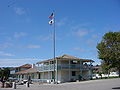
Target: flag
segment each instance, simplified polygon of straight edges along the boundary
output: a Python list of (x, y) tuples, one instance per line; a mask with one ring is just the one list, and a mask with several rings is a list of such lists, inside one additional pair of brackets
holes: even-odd
[(49, 17), (49, 19), (53, 19), (54, 17), (54, 13), (52, 13)]
[(50, 26), (51, 25), (55, 22), (54, 21), (53, 19), (49, 21)]

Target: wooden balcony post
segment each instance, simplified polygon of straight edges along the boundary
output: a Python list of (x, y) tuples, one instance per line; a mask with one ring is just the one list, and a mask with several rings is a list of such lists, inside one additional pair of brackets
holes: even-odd
[(72, 60), (69, 60), (69, 82), (71, 79), (71, 75), (70, 70), (71, 72), (70, 68), (71, 70), (70, 65), (70, 61)]
[(56, 83), (58, 83), (58, 62), (56, 57)]
[(48, 75), (48, 79), (50, 79), (50, 60), (48, 65), (49, 65)]
[(82, 81), (83, 76), (82, 72), (83, 68), (82, 61), (80, 61), (80, 78)]
[(90, 79), (92, 79), (92, 62), (90, 62)]

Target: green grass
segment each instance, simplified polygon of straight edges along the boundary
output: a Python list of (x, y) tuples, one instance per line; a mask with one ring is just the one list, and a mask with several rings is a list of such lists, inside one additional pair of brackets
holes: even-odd
[(109, 79), (116, 78), (120, 78), (120, 77), (106, 77), (108, 78), (104, 77), (102, 78), (105, 79)]
[[(109, 79), (120, 78), (120, 77), (116, 76), (118, 77), (107, 77), (97, 78), (100, 79)], [(94, 79), (92, 80), (96, 80), (98, 79)]]

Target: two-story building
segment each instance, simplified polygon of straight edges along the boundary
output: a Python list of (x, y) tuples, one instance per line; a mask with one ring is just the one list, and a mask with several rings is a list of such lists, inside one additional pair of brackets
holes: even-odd
[(20, 76), (20, 75), (25, 77), (22, 78), (24, 79), (28, 79), (26, 77), (30, 76), (33, 81), (51, 82), (59, 82), (57, 83), (66, 82), (80, 80), (88, 80), (92, 78), (92, 63), (95, 61), (88, 59), (82, 59), (72, 56), (68, 55), (65, 55), (57, 57), (54, 59), (50, 59), (38, 62), (37, 62), (35, 67), (31, 68), (31, 71), (30, 69), (23, 71), (15, 73)]
[(38, 65), (38, 72), (40, 72), (40, 79), (47, 79), (49, 81), (53, 81), (55, 80), (57, 82), (66, 82), (70, 81), (83, 80), (87, 80), (92, 78), (92, 64), (93, 60), (85, 59), (76, 58), (76, 57), (68, 55), (64, 55), (62, 56), (56, 57), (54, 61), (54, 59), (52, 59), (41, 61), (37, 63)]
[(12, 68), (11, 67), (10, 73), (13, 78), (18, 78), (18, 75), (17, 77), (15, 73), (18, 72), (26, 70), (31, 68), (33, 66), (30, 64), (26, 64), (18, 67)]

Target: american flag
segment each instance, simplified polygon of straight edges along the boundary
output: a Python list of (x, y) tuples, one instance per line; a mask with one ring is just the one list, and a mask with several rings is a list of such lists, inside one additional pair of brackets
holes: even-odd
[(54, 13), (52, 13), (49, 17), (49, 19), (53, 19), (54, 17)]

